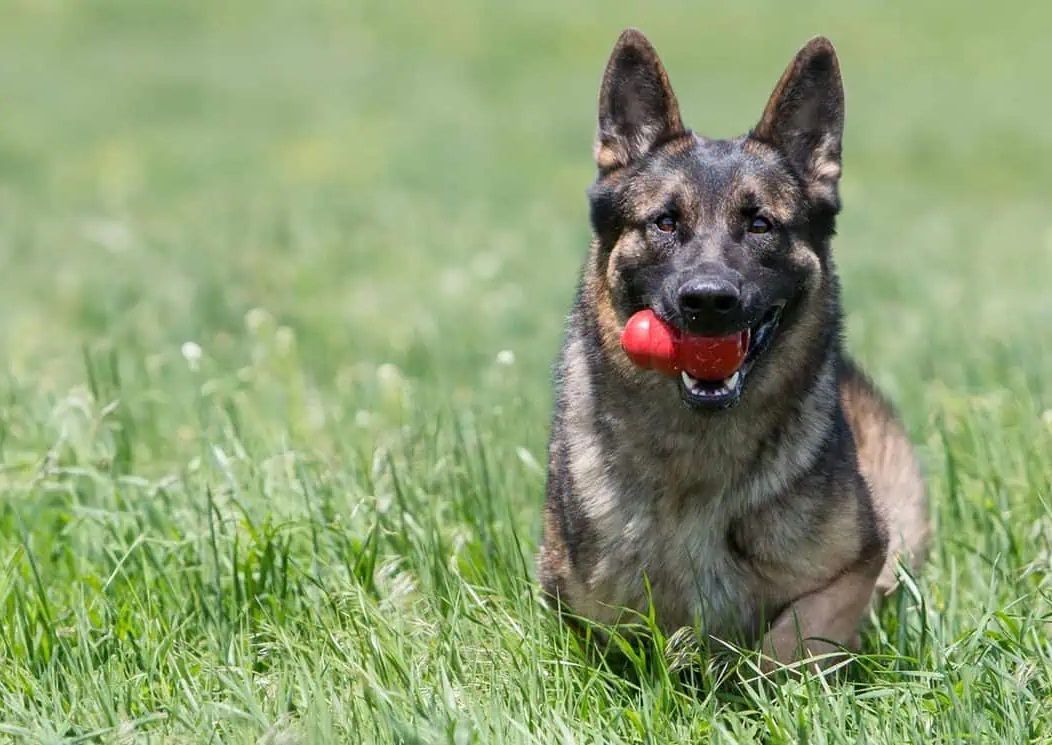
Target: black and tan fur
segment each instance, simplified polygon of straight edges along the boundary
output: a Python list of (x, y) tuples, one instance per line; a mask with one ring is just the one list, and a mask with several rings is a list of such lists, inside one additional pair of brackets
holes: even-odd
[[(734, 140), (710, 140), (684, 128), (668, 77), (644, 35), (631, 29), (619, 38), (602, 81), (596, 154), (599, 174), (589, 193), (594, 234), (557, 368), (557, 400), (551, 436), (543, 545), (537, 562), (544, 591), (569, 613), (609, 624), (624, 618), (624, 609), (648, 610), (648, 589), (659, 624), (668, 630), (691, 625), (717, 638), (758, 645), (781, 662), (855, 643), (859, 621), (875, 593), (893, 588), (896, 557), (917, 563), (924, 554), (928, 531), (924, 489), (911, 446), (893, 411), (842, 350), (839, 286), (829, 247), (839, 203), (843, 95), (837, 57), (828, 39), (815, 38), (790, 62), (753, 131)], [(633, 312), (649, 307), (672, 323), (700, 333), (724, 333), (774, 317), (774, 335), (754, 361), (739, 390), (718, 406), (696, 405), (684, 383), (633, 367), (618, 345), (622, 327)], [(700, 283), (703, 300), (715, 281), (732, 284), (735, 308), (724, 315), (684, 304), (684, 289)]]

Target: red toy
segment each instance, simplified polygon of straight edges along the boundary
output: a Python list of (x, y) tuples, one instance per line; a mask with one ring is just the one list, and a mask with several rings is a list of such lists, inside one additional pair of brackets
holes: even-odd
[(621, 346), (633, 363), (642, 368), (655, 370), (666, 375), (673, 376), (683, 372), (698, 380), (709, 381), (721, 381), (731, 376), (740, 368), (748, 350), (750, 335), (749, 329), (722, 337), (710, 337), (688, 334), (667, 324), (655, 315), (652, 310), (647, 309), (638, 312), (629, 319), (622, 333)]

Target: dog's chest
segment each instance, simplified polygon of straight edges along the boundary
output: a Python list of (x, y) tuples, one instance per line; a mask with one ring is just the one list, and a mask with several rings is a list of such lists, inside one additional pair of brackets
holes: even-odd
[(667, 629), (698, 623), (709, 633), (724, 636), (752, 635), (760, 613), (757, 580), (751, 568), (732, 547), (727, 537), (734, 515), (727, 505), (734, 495), (683, 495), (679, 505), (672, 509), (651, 494), (638, 494), (639, 484), (620, 485), (619, 499), (596, 524), (600, 551), (588, 584), (594, 599), (606, 609), (601, 616), (612, 622), (617, 608), (625, 607), (644, 612), (653, 601), (660, 624)]

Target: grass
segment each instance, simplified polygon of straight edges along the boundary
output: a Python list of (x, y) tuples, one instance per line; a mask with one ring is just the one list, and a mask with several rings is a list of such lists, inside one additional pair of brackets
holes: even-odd
[[(14, 0), (0, 7), (0, 349), (0, 740), (35, 742), (454, 742), (1052, 742), (1052, 292), (1052, 222), (1048, 210), (1052, 142), (1047, 8), (1039, 3), (883, 5), (670, 2), (644, 12), (620, 3), (390, 4)], [(836, 246), (850, 315), (848, 344), (900, 406), (926, 464), (937, 534), (929, 567), (867, 626), (857, 671), (846, 681), (757, 682), (749, 669), (692, 657), (675, 637), (636, 647), (625, 671), (591, 660), (536, 601), (531, 562), (538, 535), (551, 364), (588, 237), (586, 201), (597, 77), (618, 30), (642, 25), (663, 53), (689, 123), (712, 136), (749, 127), (790, 55), (811, 34), (826, 33), (838, 43), (849, 93), (843, 214)]]

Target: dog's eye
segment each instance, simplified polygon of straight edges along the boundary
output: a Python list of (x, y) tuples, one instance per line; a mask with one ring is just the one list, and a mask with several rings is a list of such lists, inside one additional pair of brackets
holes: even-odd
[(758, 234), (764, 234), (769, 232), (773, 227), (771, 222), (766, 218), (762, 216), (756, 215), (749, 220), (748, 231), (749, 233)]
[(654, 222), (655, 227), (660, 231), (664, 233), (673, 233), (677, 228), (677, 221), (671, 214), (663, 214), (657, 218)]

